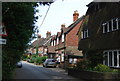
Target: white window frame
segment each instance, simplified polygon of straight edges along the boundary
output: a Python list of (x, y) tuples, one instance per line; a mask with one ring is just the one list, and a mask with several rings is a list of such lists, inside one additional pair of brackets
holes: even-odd
[[(120, 55), (119, 52), (120, 50), (107, 50), (103, 52), (104, 55), (103, 56), (105, 57), (105, 52), (107, 52), (107, 58), (108, 56), (107, 63), (108, 61), (107, 66), (108, 66), (111, 67), (120, 67), (119, 63), (120, 65), (119, 60), (120, 60), (119, 55)], [(114, 65), (115, 61), (114, 56), (114, 51), (118, 52), (117, 53), (117, 58), (116, 56), (117, 60), (116, 58), (117, 62), (117, 66)], [(109, 63), (110, 63), (109, 58), (110, 60), (109, 55), (110, 53), (109, 52), (113, 53), (112, 54), (112, 65), (110, 66)], [(103, 60), (103, 64), (105, 65), (105, 60)]]
[(89, 34), (88, 29), (83, 29), (85, 30), (81, 31), (81, 38), (83, 39), (89, 37), (89, 36), (88, 32)]
[(59, 38), (57, 38), (57, 44), (59, 44)]
[(81, 37), (83, 40), (84, 35), (83, 37), (83, 31), (81, 31)]
[(64, 34), (62, 34), (62, 42), (64, 42)]
[[(106, 22), (102, 24), (103, 33), (105, 33), (115, 31), (119, 29), (119, 25), (118, 21), (119, 23), (119, 18), (113, 18), (115, 19), (111, 19), (111, 20)], [(114, 29), (113, 24), (113, 20), (117, 21), (115, 22), (116, 26), (116, 28), (114, 30), (113, 27)], [(110, 24), (112, 28), (111, 31), (109, 30)], [(106, 27), (105, 29), (106, 26), (105, 26), (107, 23), (107, 31), (105, 31)], [(111, 21), (111, 24), (108, 23)]]
[(55, 40), (53, 40), (54, 42), (54, 47), (56, 45)]

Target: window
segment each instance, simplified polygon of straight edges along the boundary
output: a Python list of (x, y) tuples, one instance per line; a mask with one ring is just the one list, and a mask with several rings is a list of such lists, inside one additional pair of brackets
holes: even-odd
[(51, 46), (53, 46), (53, 40), (51, 43)]
[(104, 23), (103, 26), (103, 33), (107, 32), (108, 28), (107, 30), (108, 26), (107, 28), (107, 23)]
[(120, 30), (120, 18), (118, 18), (118, 27)]
[(82, 39), (89, 37), (88, 36), (88, 29), (86, 29), (82, 31), (81, 34)]
[(64, 42), (64, 34), (62, 34), (62, 42)]
[(117, 21), (116, 20), (118, 19), (112, 19), (112, 27), (113, 29), (111, 30), (116, 30), (117, 28)]
[(120, 29), (120, 18), (115, 18), (111, 20), (102, 24), (103, 29), (103, 33), (114, 31)]
[(55, 43), (55, 39), (54, 42), (54, 47), (56, 44)]
[(59, 38), (57, 38), (57, 44), (59, 44)]
[(120, 50), (108, 50), (110, 51), (105, 51), (104, 54), (104, 58), (105, 58), (103, 62), (103, 64), (104, 64), (111, 67), (120, 67)]

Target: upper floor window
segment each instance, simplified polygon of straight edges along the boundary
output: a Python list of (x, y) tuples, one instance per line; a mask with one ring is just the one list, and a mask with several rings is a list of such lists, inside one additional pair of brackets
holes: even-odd
[(81, 34), (82, 39), (89, 37), (88, 36), (88, 29), (86, 29), (82, 31)]
[(55, 39), (54, 42), (54, 47), (56, 44), (55, 43)]
[(64, 34), (62, 34), (62, 42), (64, 42)]
[(53, 46), (53, 40), (51, 43), (51, 46)]
[(59, 38), (57, 38), (57, 44), (59, 44)]
[(111, 19), (111, 20), (107, 22), (102, 24), (103, 29), (103, 33), (114, 31), (120, 29), (120, 18), (114, 18), (116, 19)]

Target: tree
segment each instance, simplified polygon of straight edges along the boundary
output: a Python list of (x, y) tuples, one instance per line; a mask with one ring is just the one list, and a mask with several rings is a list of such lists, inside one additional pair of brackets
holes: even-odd
[[(3, 66), (2, 73), (2, 78), (5, 79), (10, 79), (12, 71), (14, 70), (16, 62), (19, 61), (26, 48), (28, 43), (31, 39), (29, 38), (31, 38), (33, 33), (35, 32), (34, 29), (35, 28), (34, 24), (36, 21), (38, 17), (35, 17), (35, 13), (38, 11), (35, 9), (38, 5), (37, 3), (29, 2), (25, 3), (25, 2), (14, 3), (12, 2), (10, 3), (2, 3), (2, 22), (4, 22), (8, 35), (6, 38), (7, 40), (7, 44), (5, 45), (3, 45), (2, 58), (2, 68)], [(44, 4), (49, 4), (47, 3), (41, 3)]]

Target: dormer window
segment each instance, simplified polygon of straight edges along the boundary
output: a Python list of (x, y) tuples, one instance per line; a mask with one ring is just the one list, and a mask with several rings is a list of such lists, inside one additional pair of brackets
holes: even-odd
[(64, 42), (64, 34), (62, 34), (62, 42)]
[(88, 29), (84, 29), (81, 33), (81, 38), (83, 39), (88, 37)]
[(55, 39), (54, 41), (54, 47), (55, 45)]
[(119, 28), (120, 30), (120, 18), (114, 18), (116, 19), (111, 19), (111, 20), (106, 22), (102, 24), (103, 29), (103, 33), (114, 31), (118, 30)]
[(53, 40), (51, 45), (52, 47), (53, 45)]
[(59, 38), (57, 38), (57, 44), (59, 44)]

